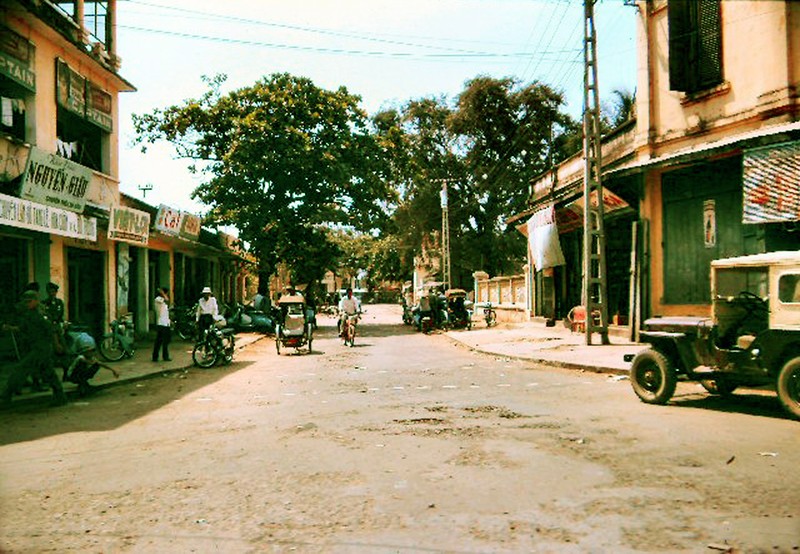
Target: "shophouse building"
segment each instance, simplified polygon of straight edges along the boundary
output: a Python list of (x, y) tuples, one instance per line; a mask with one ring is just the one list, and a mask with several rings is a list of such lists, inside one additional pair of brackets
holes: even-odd
[[(603, 139), (604, 184), (611, 195), (606, 201), (606, 233), (609, 292), (609, 315), (636, 322), (651, 315), (708, 315), (710, 308), (709, 261), (730, 256), (800, 248), (800, 3), (790, 1), (650, 0), (636, 2), (638, 67), (635, 119)], [(535, 212), (553, 207), (566, 263), (551, 268), (530, 268), (537, 277), (533, 313), (562, 318), (572, 306), (580, 303), (582, 253), (580, 233), (570, 238), (571, 227), (582, 224), (569, 204), (580, 200), (581, 177), (576, 159), (570, 159), (532, 182), (531, 210), (514, 219), (528, 230), (536, 226)]]
[(42, 286), (51, 281), (60, 285), (69, 319), (99, 330), (115, 314), (116, 298), (115, 278), (117, 261), (115, 249), (107, 234), (110, 211), (119, 202), (118, 139), (118, 94), (135, 90), (119, 73), (120, 60), (116, 53), (115, 28), (116, 1), (75, 0), (70, 2), (21, 0), (7, 0), (0, 5), (0, 313), (8, 313), (26, 283), (37, 280)]

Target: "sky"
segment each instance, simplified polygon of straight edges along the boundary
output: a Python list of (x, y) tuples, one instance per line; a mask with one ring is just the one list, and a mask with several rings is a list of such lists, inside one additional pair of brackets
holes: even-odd
[[(165, 143), (149, 146), (145, 155), (133, 143), (135, 136), (131, 117), (198, 97), (208, 90), (201, 77), (227, 74), (226, 90), (247, 86), (272, 73), (285, 72), (312, 79), (317, 86), (332, 89), (342, 86), (362, 98), (362, 105), (369, 114), (421, 97), (444, 96), (453, 100), (468, 80), (479, 75), (516, 78), (525, 84), (537, 80), (561, 90), (567, 99), (566, 111), (579, 118), (582, 108), (583, 82), (582, 60), (583, 6), (582, 0), (225, 0), (118, 0), (118, 54), (122, 59), (121, 75), (137, 87), (137, 92), (120, 94), (120, 191), (143, 199), (140, 187), (151, 185), (143, 200), (201, 214), (205, 207), (190, 198), (201, 177), (189, 173), (187, 161), (177, 159), (173, 148)], [(598, 38), (599, 86), (602, 99), (610, 99), (613, 89), (636, 89), (635, 8), (619, 0), (599, 0), (595, 8)]]

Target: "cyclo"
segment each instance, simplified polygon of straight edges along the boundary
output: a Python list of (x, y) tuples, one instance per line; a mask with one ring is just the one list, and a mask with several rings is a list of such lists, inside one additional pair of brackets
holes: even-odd
[(472, 313), (468, 306), (471, 304), (467, 298), (467, 292), (462, 289), (448, 289), (445, 294), (448, 315), (449, 327), (453, 329), (460, 329), (465, 328), (469, 330), (473, 326), (471, 321)]
[(312, 318), (309, 314), (304, 297), (300, 295), (287, 295), (280, 298), (276, 304), (281, 315), (275, 329), (276, 350), (279, 355), (282, 347), (291, 347), (297, 350), (307, 345), (309, 354), (312, 350), (313, 334)]

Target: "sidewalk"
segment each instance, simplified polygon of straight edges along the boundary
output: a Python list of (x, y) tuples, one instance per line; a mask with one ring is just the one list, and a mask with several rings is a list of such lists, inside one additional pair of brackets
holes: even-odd
[[(90, 382), (94, 388), (103, 388), (150, 378), (159, 375), (183, 370), (193, 366), (192, 351), (195, 343), (188, 341), (182, 341), (174, 336), (170, 346), (171, 361), (166, 362), (162, 361), (156, 362), (151, 362), (153, 340), (142, 339), (136, 341), (136, 350), (133, 357), (116, 362), (104, 362), (115, 369), (121, 376), (116, 380), (111, 372), (102, 368)], [(27, 402), (48, 399), (53, 395), (49, 389), (42, 392), (34, 392), (25, 387), (22, 394), (13, 397), (12, 408)], [(236, 338), (236, 349), (239, 350), (269, 336), (258, 333), (237, 333)], [(72, 401), (77, 397), (77, 385), (65, 381), (63, 385), (65, 392)], [(62, 368), (56, 368), (56, 372), (60, 379), (62, 373)]]
[(597, 372), (627, 375), (630, 369), (630, 363), (624, 361), (623, 356), (627, 354), (635, 354), (648, 346), (632, 342), (622, 337), (611, 334), (609, 338), (612, 345), (600, 345), (600, 335), (593, 336), (593, 346), (585, 345), (585, 334), (581, 332), (572, 333), (559, 322), (553, 327), (547, 327), (541, 322), (507, 323), (486, 329), (484, 322), (479, 322), (471, 331), (463, 330), (450, 331), (446, 333), (449, 338), (476, 351), (504, 357), (535, 362), (552, 366)]

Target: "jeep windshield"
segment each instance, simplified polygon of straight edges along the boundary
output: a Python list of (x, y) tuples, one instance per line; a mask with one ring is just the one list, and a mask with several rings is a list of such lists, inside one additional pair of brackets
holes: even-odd
[(715, 294), (716, 298), (736, 297), (744, 291), (765, 299), (768, 295), (768, 267), (739, 267), (737, 268), (717, 268), (716, 273), (716, 289)]

